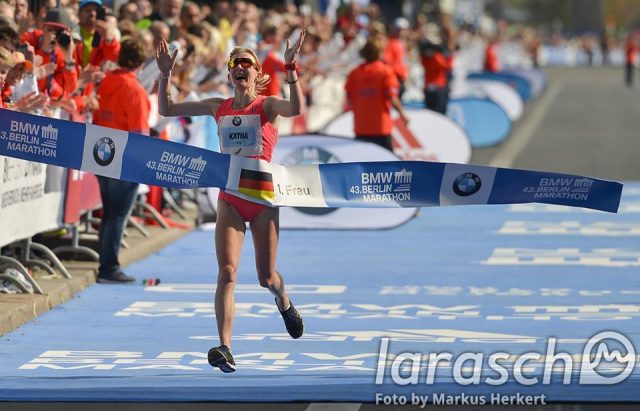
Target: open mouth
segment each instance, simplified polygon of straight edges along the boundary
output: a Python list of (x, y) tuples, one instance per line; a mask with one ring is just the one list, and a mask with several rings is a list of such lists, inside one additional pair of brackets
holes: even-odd
[(238, 81), (243, 80), (247, 81), (247, 77), (246, 74), (241, 73), (237, 73), (234, 77), (234, 79)]

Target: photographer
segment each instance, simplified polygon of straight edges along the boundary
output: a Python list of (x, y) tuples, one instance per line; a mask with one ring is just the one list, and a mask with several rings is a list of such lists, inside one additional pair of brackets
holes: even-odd
[(75, 62), (80, 72), (79, 87), (73, 99), (76, 109), (70, 113), (70, 120), (84, 122), (91, 119), (91, 113), (99, 107), (94, 91), (97, 83), (104, 77), (104, 73), (116, 65), (121, 46), (118, 40), (118, 30), (107, 21), (107, 14), (101, 0), (84, 0), (80, 2), (78, 15), (80, 30), (80, 38), (75, 40), (75, 52), (74, 56)]
[(109, 24), (106, 20), (106, 9), (103, 7), (102, 0), (82, 0), (79, 5), (79, 10), (78, 14), (81, 39), (75, 41), (76, 50), (74, 56), (76, 64), (81, 68), (86, 68), (88, 65), (102, 68), (104, 61), (117, 62), (120, 49), (120, 44), (117, 38), (117, 29)]
[(35, 29), (22, 35), (20, 40), (33, 46), (36, 56), (40, 56), (44, 70), (45, 75), (38, 79), (38, 89), (44, 94), (48, 95), (53, 102), (59, 101), (67, 97), (76, 90), (78, 82), (78, 74), (73, 56), (75, 50), (75, 46), (72, 40), (70, 29), (72, 22), (65, 10), (57, 9), (48, 11), (43, 24), (43, 30)]
[(452, 68), (452, 60), (447, 49), (443, 44), (437, 27), (433, 24), (429, 29), (427, 36), (419, 45), (421, 63), (424, 69), (424, 91), (425, 105), (429, 109), (446, 115), (449, 95), (449, 74)]

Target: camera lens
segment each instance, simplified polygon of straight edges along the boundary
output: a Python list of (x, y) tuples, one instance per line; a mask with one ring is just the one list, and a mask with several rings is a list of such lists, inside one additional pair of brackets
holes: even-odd
[(62, 31), (59, 31), (56, 35), (56, 40), (60, 46), (65, 47), (69, 46), (71, 41), (71, 39), (70, 35)]

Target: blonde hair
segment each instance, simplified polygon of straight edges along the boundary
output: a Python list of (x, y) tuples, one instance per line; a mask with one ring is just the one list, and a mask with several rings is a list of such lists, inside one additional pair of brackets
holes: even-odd
[(265, 89), (271, 80), (270, 75), (262, 73), (262, 67), (259, 59), (256, 53), (252, 49), (244, 47), (235, 47), (231, 52), (229, 56), (229, 61), (233, 60), (236, 55), (244, 52), (250, 54), (255, 63), (255, 66), (258, 72), (258, 73), (255, 85), (256, 94), (258, 94)]

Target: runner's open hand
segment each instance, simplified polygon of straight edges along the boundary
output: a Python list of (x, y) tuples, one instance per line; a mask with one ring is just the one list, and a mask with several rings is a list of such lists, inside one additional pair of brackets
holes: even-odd
[(177, 57), (178, 52), (177, 48), (171, 56), (169, 53), (168, 45), (165, 40), (161, 40), (156, 50), (156, 60), (158, 67), (163, 75), (165, 77), (170, 75), (174, 67)]
[(295, 61), (295, 57), (296, 57), (300, 50), (306, 34), (307, 30), (305, 29), (300, 32), (299, 37), (295, 44), (291, 48), (291, 42), (287, 38), (286, 49), (284, 53), (285, 64), (289, 64)]

